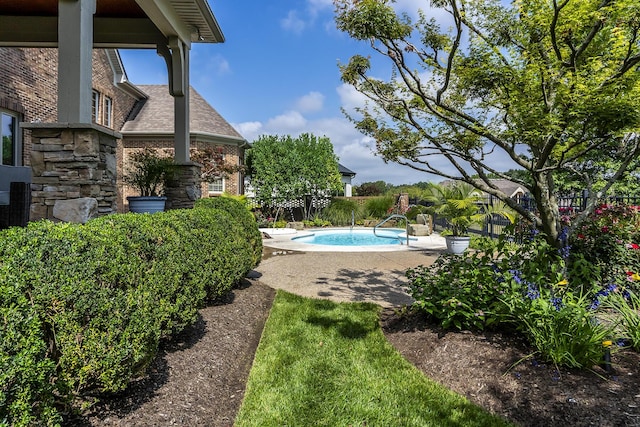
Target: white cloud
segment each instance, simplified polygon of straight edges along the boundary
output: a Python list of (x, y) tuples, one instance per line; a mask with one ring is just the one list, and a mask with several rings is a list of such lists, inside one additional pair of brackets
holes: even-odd
[(255, 140), (262, 133), (263, 125), (260, 121), (253, 121), (251, 122), (235, 123), (231, 124), (234, 129), (244, 137), (247, 141), (251, 142)]
[(269, 119), (265, 127), (269, 133), (273, 133), (272, 130), (281, 130), (281, 133), (288, 134), (299, 132), (306, 127), (307, 121), (302, 114), (297, 111), (289, 111), (285, 113)]
[(350, 111), (358, 107), (362, 107), (365, 105), (367, 98), (361, 93), (356, 90), (354, 86), (345, 83), (341, 85), (336, 88), (342, 107), (348, 111)]
[(294, 10), (290, 10), (288, 13), (286, 18), (281, 19), (280, 24), (281, 22), (281, 27), (285, 30), (290, 31), (296, 34), (302, 33), (307, 26), (307, 23), (302, 19), (298, 17), (298, 13)]
[(303, 96), (296, 101), (296, 108), (304, 112), (316, 112), (322, 110), (325, 97), (319, 92), (313, 91)]

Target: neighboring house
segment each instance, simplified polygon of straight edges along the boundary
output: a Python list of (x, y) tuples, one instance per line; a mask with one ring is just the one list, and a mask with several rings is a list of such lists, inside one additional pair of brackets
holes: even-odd
[[(18, 166), (29, 166), (40, 175), (46, 176), (47, 183), (32, 184), (31, 220), (54, 218), (52, 201), (97, 196), (93, 185), (82, 185), (65, 188), (64, 183), (68, 177), (76, 178), (84, 172), (78, 165), (65, 159), (62, 151), (32, 150), (31, 130), (21, 128), (21, 124), (57, 122), (57, 89), (58, 51), (53, 48), (0, 48), (0, 130), (3, 142), (0, 164)], [(128, 81), (117, 50), (113, 49), (94, 49), (92, 61), (92, 122), (123, 136), (116, 140), (115, 157), (119, 185), (110, 192), (100, 188), (100, 197), (107, 204), (116, 199), (118, 211), (125, 211), (125, 190), (121, 184), (122, 171), (127, 169), (127, 153), (134, 148), (152, 147), (173, 149), (174, 101), (166, 85), (148, 86), (135, 86)], [(190, 137), (192, 148), (201, 148), (207, 145), (221, 147), (227, 162), (242, 164), (247, 143), (196, 91), (190, 90)], [(203, 188), (203, 196), (216, 195), (224, 191), (234, 194), (243, 194), (242, 177), (238, 175), (212, 184), (210, 188)], [(60, 156), (58, 167), (51, 167), (51, 156)]]
[[(527, 194), (527, 190), (523, 188), (518, 184), (506, 179), (490, 179), (490, 182), (510, 198), (519, 201)], [(446, 186), (454, 184), (457, 181), (449, 180), (445, 180), (439, 184)], [(478, 190), (477, 192), (479, 196), (483, 196), (487, 197), (487, 195), (482, 192)]]
[(524, 189), (518, 184), (506, 179), (490, 179), (491, 183), (497, 187), (501, 191), (506, 194), (510, 198), (519, 201), (524, 197), (527, 193), (526, 189)]
[(352, 197), (352, 180), (357, 174), (339, 163), (338, 166), (341, 177), (342, 182), (344, 185), (344, 197)]

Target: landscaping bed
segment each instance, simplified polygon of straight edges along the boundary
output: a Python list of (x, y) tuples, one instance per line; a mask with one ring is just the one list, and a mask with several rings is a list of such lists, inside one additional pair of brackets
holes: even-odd
[[(398, 351), (427, 375), (489, 410), (523, 426), (640, 426), (640, 355), (632, 352), (618, 352), (613, 359), (615, 372), (607, 380), (598, 376), (606, 374), (597, 367), (595, 373), (561, 370), (559, 377), (553, 366), (525, 361), (507, 373), (513, 363), (528, 354), (528, 350), (512, 337), (496, 334), (446, 333), (420, 316), (400, 316), (395, 310), (385, 310), (381, 316), (381, 323), (386, 336)], [(122, 394), (105, 399), (82, 418), (70, 419), (68, 425), (101, 426), (186, 425), (231, 426), (241, 403), (250, 366), (274, 294), (273, 290), (254, 280), (250, 286), (246, 282), (223, 303), (203, 309), (198, 323), (170, 343), (166, 343), (152, 365), (149, 377), (136, 383)]]

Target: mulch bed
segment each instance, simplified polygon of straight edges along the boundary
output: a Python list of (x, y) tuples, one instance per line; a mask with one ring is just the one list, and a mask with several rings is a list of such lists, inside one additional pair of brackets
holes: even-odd
[[(428, 376), (489, 410), (523, 426), (640, 426), (640, 354), (624, 351), (613, 357), (614, 371), (611, 375), (596, 367), (593, 372), (579, 372), (561, 369), (528, 359), (509, 370), (514, 363), (530, 353), (525, 346), (513, 337), (495, 334), (456, 333), (443, 331), (422, 316), (402, 314), (389, 309), (382, 312), (381, 324), (388, 339), (404, 356)], [(201, 310), (199, 322), (174, 340), (165, 343), (146, 376), (119, 395), (103, 397), (84, 414), (67, 420), (68, 426), (232, 426), (243, 397), (245, 385), (258, 342), (276, 291), (256, 281), (245, 282), (224, 301)]]

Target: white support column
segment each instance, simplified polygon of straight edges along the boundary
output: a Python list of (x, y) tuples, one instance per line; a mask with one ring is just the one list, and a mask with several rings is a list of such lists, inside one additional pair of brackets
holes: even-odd
[(96, 10), (96, 0), (59, 0), (58, 35), (58, 123), (91, 123), (92, 81), (93, 16)]
[(171, 50), (172, 64), (172, 71), (171, 75), (174, 103), (175, 138), (174, 142), (175, 154), (175, 161), (178, 163), (187, 163), (190, 159), (189, 96), (189, 48), (180, 40), (176, 37), (169, 39), (169, 46)]

